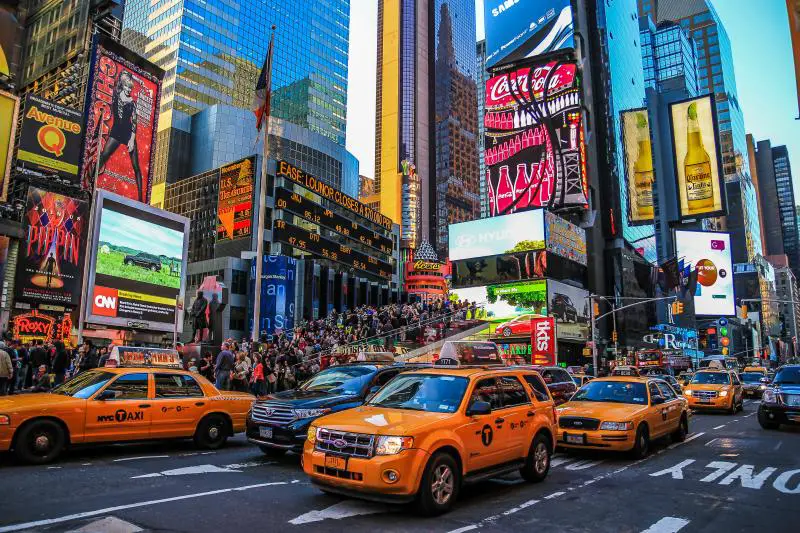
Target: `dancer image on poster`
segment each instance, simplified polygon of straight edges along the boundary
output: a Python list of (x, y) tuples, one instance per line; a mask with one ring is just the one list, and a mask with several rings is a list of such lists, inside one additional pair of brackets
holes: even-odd
[(56, 262), (53, 253), (51, 252), (46, 260), (44, 269), (46, 274), (46, 287), (50, 288), (52, 283), (52, 279), (55, 273)]
[(134, 81), (132, 75), (124, 70), (119, 76), (114, 92), (112, 106), (114, 121), (107, 140), (100, 157), (98, 176), (104, 172), (105, 166), (109, 159), (121, 145), (125, 145), (129, 155), (137, 183), (139, 200), (145, 203), (146, 199), (146, 192), (143, 186), (143, 178), (138, 157), (138, 150), (136, 142), (137, 116), (136, 112), (137, 100), (133, 97)]

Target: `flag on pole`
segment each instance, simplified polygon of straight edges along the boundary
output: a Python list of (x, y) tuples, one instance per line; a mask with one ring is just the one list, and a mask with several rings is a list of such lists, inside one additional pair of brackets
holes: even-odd
[(271, 79), (274, 43), (274, 33), (275, 27), (273, 26), (267, 54), (266, 58), (256, 84), (255, 88), (253, 104), (253, 111), (256, 116), (257, 121), (256, 125), (257, 131), (261, 131), (264, 119), (270, 113), (271, 95), (271, 88), (272, 86)]

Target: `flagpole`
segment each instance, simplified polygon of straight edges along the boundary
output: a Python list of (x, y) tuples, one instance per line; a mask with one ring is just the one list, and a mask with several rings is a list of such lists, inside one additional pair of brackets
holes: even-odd
[[(259, 187), (258, 222), (257, 232), (255, 276), (254, 301), (251, 336), (251, 341), (257, 342), (259, 338), (260, 327), (259, 320), (261, 300), (261, 285), (264, 245), (264, 226), (266, 205), (267, 168), (269, 153), (269, 129), (271, 113), (271, 71), (268, 75), (270, 85), (267, 89), (267, 100), (264, 115), (264, 135), (262, 151), (262, 160)], [(270, 40), (270, 54), (273, 53), (275, 25), (271, 27), (272, 32)], [(272, 62), (270, 56), (269, 65), (270, 72), (272, 67)]]

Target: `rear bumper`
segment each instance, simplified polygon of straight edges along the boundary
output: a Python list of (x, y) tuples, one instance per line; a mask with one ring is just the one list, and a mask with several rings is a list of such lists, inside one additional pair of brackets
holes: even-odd
[[(559, 428), (557, 435), (557, 445), (561, 447), (575, 449), (604, 449), (612, 451), (629, 451), (635, 446), (635, 430), (623, 431), (586, 431), (565, 429)], [(583, 437), (583, 444), (567, 442), (567, 436), (571, 437), (576, 436)]]
[[(248, 419), (246, 427), (246, 437), (249, 442), (262, 446), (293, 451), (297, 453), (301, 453), (307, 437), (307, 426), (302, 429), (293, 429), (290, 427), (274, 426), (267, 424), (260, 424)], [(260, 435), (260, 428), (261, 426), (272, 429), (272, 438), (265, 438)]]

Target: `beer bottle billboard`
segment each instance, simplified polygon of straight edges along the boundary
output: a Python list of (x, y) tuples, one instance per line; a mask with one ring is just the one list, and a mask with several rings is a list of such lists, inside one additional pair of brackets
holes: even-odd
[(716, 140), (716, 126), (714, 110), (714, 100), (709, 96), (671, 104), (671, 121), (674, 152), (674, 163), (676, 174), (680, 214), (682, 219), (693, 219), (717, 216), (724, 214), (724, 193), (719, 162), (719, 153)]
[(622, 113), (623, 142), (625, 151), (627, 184), (629, 208), (629, 221), (632, 225), (643, 224), (651, 224), (654, 218), (653, 191), (654, 169), (648, 115), (646, 109), (636, 109)]

